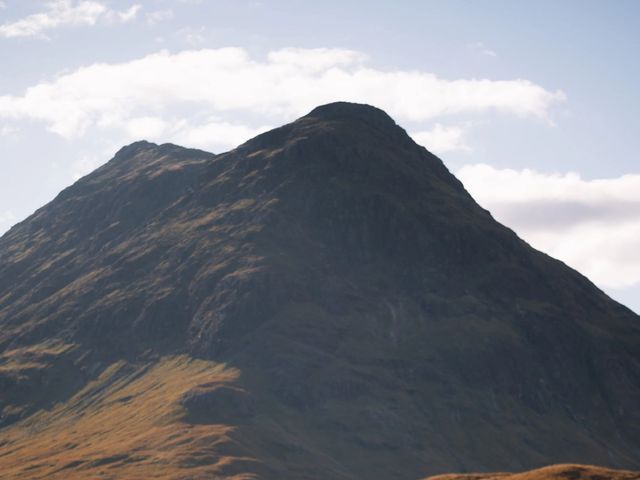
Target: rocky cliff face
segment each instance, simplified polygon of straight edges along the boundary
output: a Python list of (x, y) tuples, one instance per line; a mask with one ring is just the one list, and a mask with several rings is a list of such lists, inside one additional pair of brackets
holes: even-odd
[[(0, 463), (49, 475), (68, 464), (77, 474), (96, 475), (109, 468), (131, 478), (159, 464), (168, 476), (255, 474), (261, 478), (417, 478), (446, 471), (523, 469), (554, 462), (579, 461), (631, 468), (640, 466), (640, 324), (637, 315), (608, 298), (583, 276), (529, 246), (479, 207), (438, 158), (413, 142), (384, 112), (369, 106), (341, 103), (321, 106), (295, 122), (259, 136), (222, 156), (175, 146), (140, 142), (124, 148), (109, 163), (82, 179), (0, 239), (0, 411)], [(138, 403), (123, 402), (131, 414), (151, 408), (144, 375), (168, 369), (157, 379), (173, 409), (150, 419), (149, 425), (166, 427), (166, 439), (127, 447), (153, 452), (135, 457), (114, 447), (115, 462), (100, 463), (94, 450), (53, 452), (42, 446), (40, 467), (30, 466), (26, 429), (40, 428), (42, 437), (71, 431), (97, 407), (109, 412), (118, 388), (134, 388)], [(192, 437), (180, 459), (155, 458), (187, 426)], [(122, 434), (115, 419), (104, 421), (105, 435), (115, 443)], [(169, 390), (176, 372), (193, 372), (191, 381)]]

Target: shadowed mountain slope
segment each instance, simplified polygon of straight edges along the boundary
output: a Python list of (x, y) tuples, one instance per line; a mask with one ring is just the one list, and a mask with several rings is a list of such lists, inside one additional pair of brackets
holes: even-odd
[[(365, 105), (338, 103), (319, 107), (297, 121), (261, 135), (221, 156), (174, 146), (139, 142), (121, 149), (111, 161), (72, 186), (0, 239), (0, 465), (21, 478), (82, 478), (211, 478), (410, 479), (443, 472), (523, 470), (557, 462), (582, 462), (629, 468), (640, 467), (640, 325), (638, 316), (612, 300), (576, 271), (533, 249), (480, 208), (438, 159), (416, 143), (382, 111)], [(73, 447), (55, 449), (53, 439), (62, 437)]]

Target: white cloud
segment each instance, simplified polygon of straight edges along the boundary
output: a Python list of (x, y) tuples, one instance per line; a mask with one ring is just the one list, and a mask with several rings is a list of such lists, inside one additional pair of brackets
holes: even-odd
[(460, 151), (469, 152), (473, 149), (465, 142), (465, 129), (460, 126), (444, 126), (438, 123), (431, 130), (414, 132), (411, 135), (416, 142), (424, 146), (433, 153), (437, 154), (441, 154), (453, 151)]
[(258, 123), (271, 123), (301, 115), (317, 105), (339, 100), (357, 101), (377, 105), (401, 121), (422, 121), (449, 114), (498, 111), (523, 117), (548, 118), (553, 105), (565, 99), (563, 92), (551, 92), (527, 80), (500, 81), (468, 79), (444, 80), (429, 72), (395, 70), (389, 71), (369, 67), (365, 56), (359, 52), (342, 49), (284, 49), (269, 53), (265, 59), (253, 58), (242, 48), (189, 50), (174, 54), (164, 51), (125, 63), (90, 65), (28, 88), (22, 96), (0, 95), (0, 117), (43, 121), (51, 131), (68, 138), (81, 135), (90, 127), (123, 124), (136, 117), (163, 116), (172, 109), (190, 108), (203, 114), (220, 116), (232, 113), (268, 118)]
[(45, 11), (33, 14), (19, 20), (0, 25), (0, 36), (7, 38), (41, 36), (48, 30), (65, 26), (92, 26), (101, 21), (108, 23), (123, 23), (134, 19), (141, 7), (137, 5), (133, 5), (123, 12), (114, 11), (108, 8), (104, 3), (96, 1), (53, 0), (45, 3)]
[(14, 213), (8, 210), (0, 211), (0, 235), (4, 234), (17, 220), (17, 219)]
[(165, 131), (168, 123), (161, 118), (148, 116), (138, 117), (129, 119), (125, 124), (127, 132), (130, 138), (137, 139), (154, 139), (160, 137)]
[(6, 3), (4, 1), (0, 0), (0, 9), (6, 9), (7, 7)]
[(113, 23), (126, 23), (133, 20), (137, 17), (138, 12), (142, 9), (142, 6), (137, 4), (131, 6), (124, 11), (120, 12), (111, 10), (107, 11), (105, 17), (108, 22)]
[(533, 246), (565, 262), (583, 273), (603, 288), (622, 288), (640, 284), (640, 175), (627, 175), (610, 179), (583, 180), (578, 173), (546, 174), (530, 170), (498, 169), (488, 165), (480, 164), (464, 166), (456, 174), (478, 202), (491, 211), (498, 220), (512, 228)]
[(239, 145), (261, 133), (270, 130), (271, 126), (264, 126), (253, 128), (242, 124), (229, 122), (216, 117), (210, 117), (199, 123), (182, 118), (168, 121), (158, 117), (137, 117), (126, 122), (127, 141), (144, 139), (156, 142), (170, 142), (196, 148), (218, 152), (230, 149)]
[(261, 133), (273, 128), (268, 126), (263, 126), (256, 128), (252, 128), (239, 124), (227, 122), (217, 118), (213, 117), (204, 123), (199, 125), (192, 125), (186, 121), (180, 122), (175, 130), (170, 136), (173, 142), (198, 148), (207, 150), (218, 151), (232, 148), (239, 145)]
[(171, 20), (174, 16), (173, 10), (169, 9), (161, 10), (151, 12), (146, 15), (146, 21), (150, 24), (154, 24), (169, 20)]
[(367, 60), (367, 56), (360, 52), (352, 50), (342, 49), (317, 48), (313, 49), (292, 48), (285, 48), (280, 50), (269, 52), (267, 56), (268, 63), (274, 70), (281, 69), (291, 70), (292, 73), (304, 72), (305, 73), (320, 73), (329, 71), (334, 68), (343, 68), (356, 65), (360, 66)]

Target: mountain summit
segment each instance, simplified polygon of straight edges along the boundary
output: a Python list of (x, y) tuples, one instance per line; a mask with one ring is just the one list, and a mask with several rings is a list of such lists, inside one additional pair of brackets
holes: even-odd
[(629, 468), (640, 467), (640, 325), (638, 316), (606, 296), (582, 275), (532, 248), (482, 210), (438, 158), (416, 144), (383, 110), (344, 102), (321, 106), (294, 122), (261, 135), (222, 155), (174, 146), (138, 142), (121, 149), (112, 160), (59, 194), (57, 198), (0, 238), (0, 469), (18, 478), (170, 478), (413, 479), (451, 471), (499, 471), (537, 467), (554, 462), (584, 462)]

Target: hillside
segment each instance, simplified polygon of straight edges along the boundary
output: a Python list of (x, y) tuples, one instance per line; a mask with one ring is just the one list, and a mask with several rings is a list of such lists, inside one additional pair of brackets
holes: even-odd
[(560, 464), (546, 467), (526, 472), (516, 473), (505, 473), (465, 474), (447, 474), (430, 477), (425, 480), (564, 480), (568, 479), (575, 480), (637, 480), (640, 476), (640, 472), (607, 469), (595, 466), (585, 465)]

